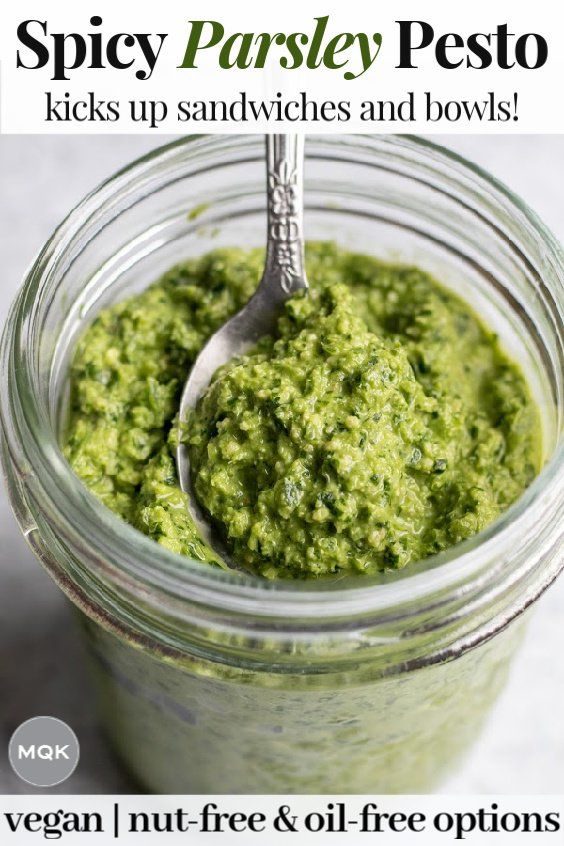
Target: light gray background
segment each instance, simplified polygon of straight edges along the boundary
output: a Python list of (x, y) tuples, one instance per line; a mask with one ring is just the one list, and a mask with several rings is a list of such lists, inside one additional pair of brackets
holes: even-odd
[[(0, 793), (34, 792), (11, 773), (7, 757), (8, 736), (22, 721), (42, 713), (63, 719), (74, 729), (81, 743), (81, 761), (73, 777), (52, 792), (98, 793), (136, 792), (105, 748), (96, 717), (92, 693), (83, 669), (84, 659), (63, 597), (34, 559), (24, 542), (0, 487)], [(482, 739), (459, 773), (444, 788), (444, 792), (509, 793), (564, 793), (564, 577), (539, 602), (525, 644), (513, 668), (509, 685), (492, 715)], [(137, 137), (36, 137), (30, 136), (0, 137), (0, 326), (28, 264), (56, 224), (85, 193), (121, 165), (158, 144), (159, 138), (148, 135)], [(437, 139), (487, 168), (523, 197), (560, 238), (564, 241), (564, 136), (451, 136)]]

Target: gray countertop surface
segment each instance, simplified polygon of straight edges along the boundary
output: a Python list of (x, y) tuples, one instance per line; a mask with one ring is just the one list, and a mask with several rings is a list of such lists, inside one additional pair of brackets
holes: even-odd
[[(73, 777), (52, 792), (71, 793), (136, 792), (107, 750), (97, 721), (92, 692), (84, 670), (84, 656), (75, 636), (70, 610), (62, 596), (27, 548), (10, 510), (4, 489), (0, 486), (0, 793), (30, 793), (34, 791), (12, 774), (6, 755), (9, 735), (23, 720), (41, 713), (59, 717), (72, 725), (81, 742), (81, 761)], [(564, 793), (564, 581), (563, 577), (539, 602), (529, 626), (525, 643), (512, 669), (509, 684), (490, 717), (487, 728), (465, 764), (443, 788), (444, 793)], [(0, 326), (25, 270), (54, 226), (87, 191), (124, 163), (158, 145), (159, 138), (148, 135), (132, 137), (122, 136), (0, 136), (0, 268)], [(558, 236), (564, 241), (564, 204), (561, 197), (564, 180), (564, 136), (452, 136), (436, 139), (487, 168), (524, 198)]]

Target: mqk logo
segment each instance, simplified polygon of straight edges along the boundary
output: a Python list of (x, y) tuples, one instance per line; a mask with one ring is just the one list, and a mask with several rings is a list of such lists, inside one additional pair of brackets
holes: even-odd
[(66, 780), (75, 771), (80, 755), (79, 742), (73, 730), (64, 721), (48, 716), (39, 716), (28, 720), (20, 725), (13, 734), (10, 740), (8, 750), (9, 759), (14, 772), (25, 782), (38, 787), (52, 787)]

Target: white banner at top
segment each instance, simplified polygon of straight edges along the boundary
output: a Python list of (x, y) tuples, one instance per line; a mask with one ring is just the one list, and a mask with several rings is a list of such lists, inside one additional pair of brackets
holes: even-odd
[(97, 0), (78, 3), (67, 0), (24, 0), (4, 4), (1, 14), (0, 131), (12, 133), (138, 133), (304, 131), (331, 132), (564, 132), (564, 107), (561, 92), (564, 70), (562, 39), (564, 4), (553, 0), (474, 0), (470, 3), (454, 3), (450, 0), (381, 0), (377, 4), (362, 0), (271, 3), (242, 0), (142, 3), (137, 0)]

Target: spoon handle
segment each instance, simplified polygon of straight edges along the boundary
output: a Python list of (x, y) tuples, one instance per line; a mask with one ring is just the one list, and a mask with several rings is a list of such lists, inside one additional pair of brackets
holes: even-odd
[(303, 214), (303, 189), (304, 137), (296, 134), (266, 134), (267, 190), (267, 244), (265, 268), (261, 287), (266, 288), (277, 300), (286, 299), (290, 294), (308, 287), (304, 264)]

